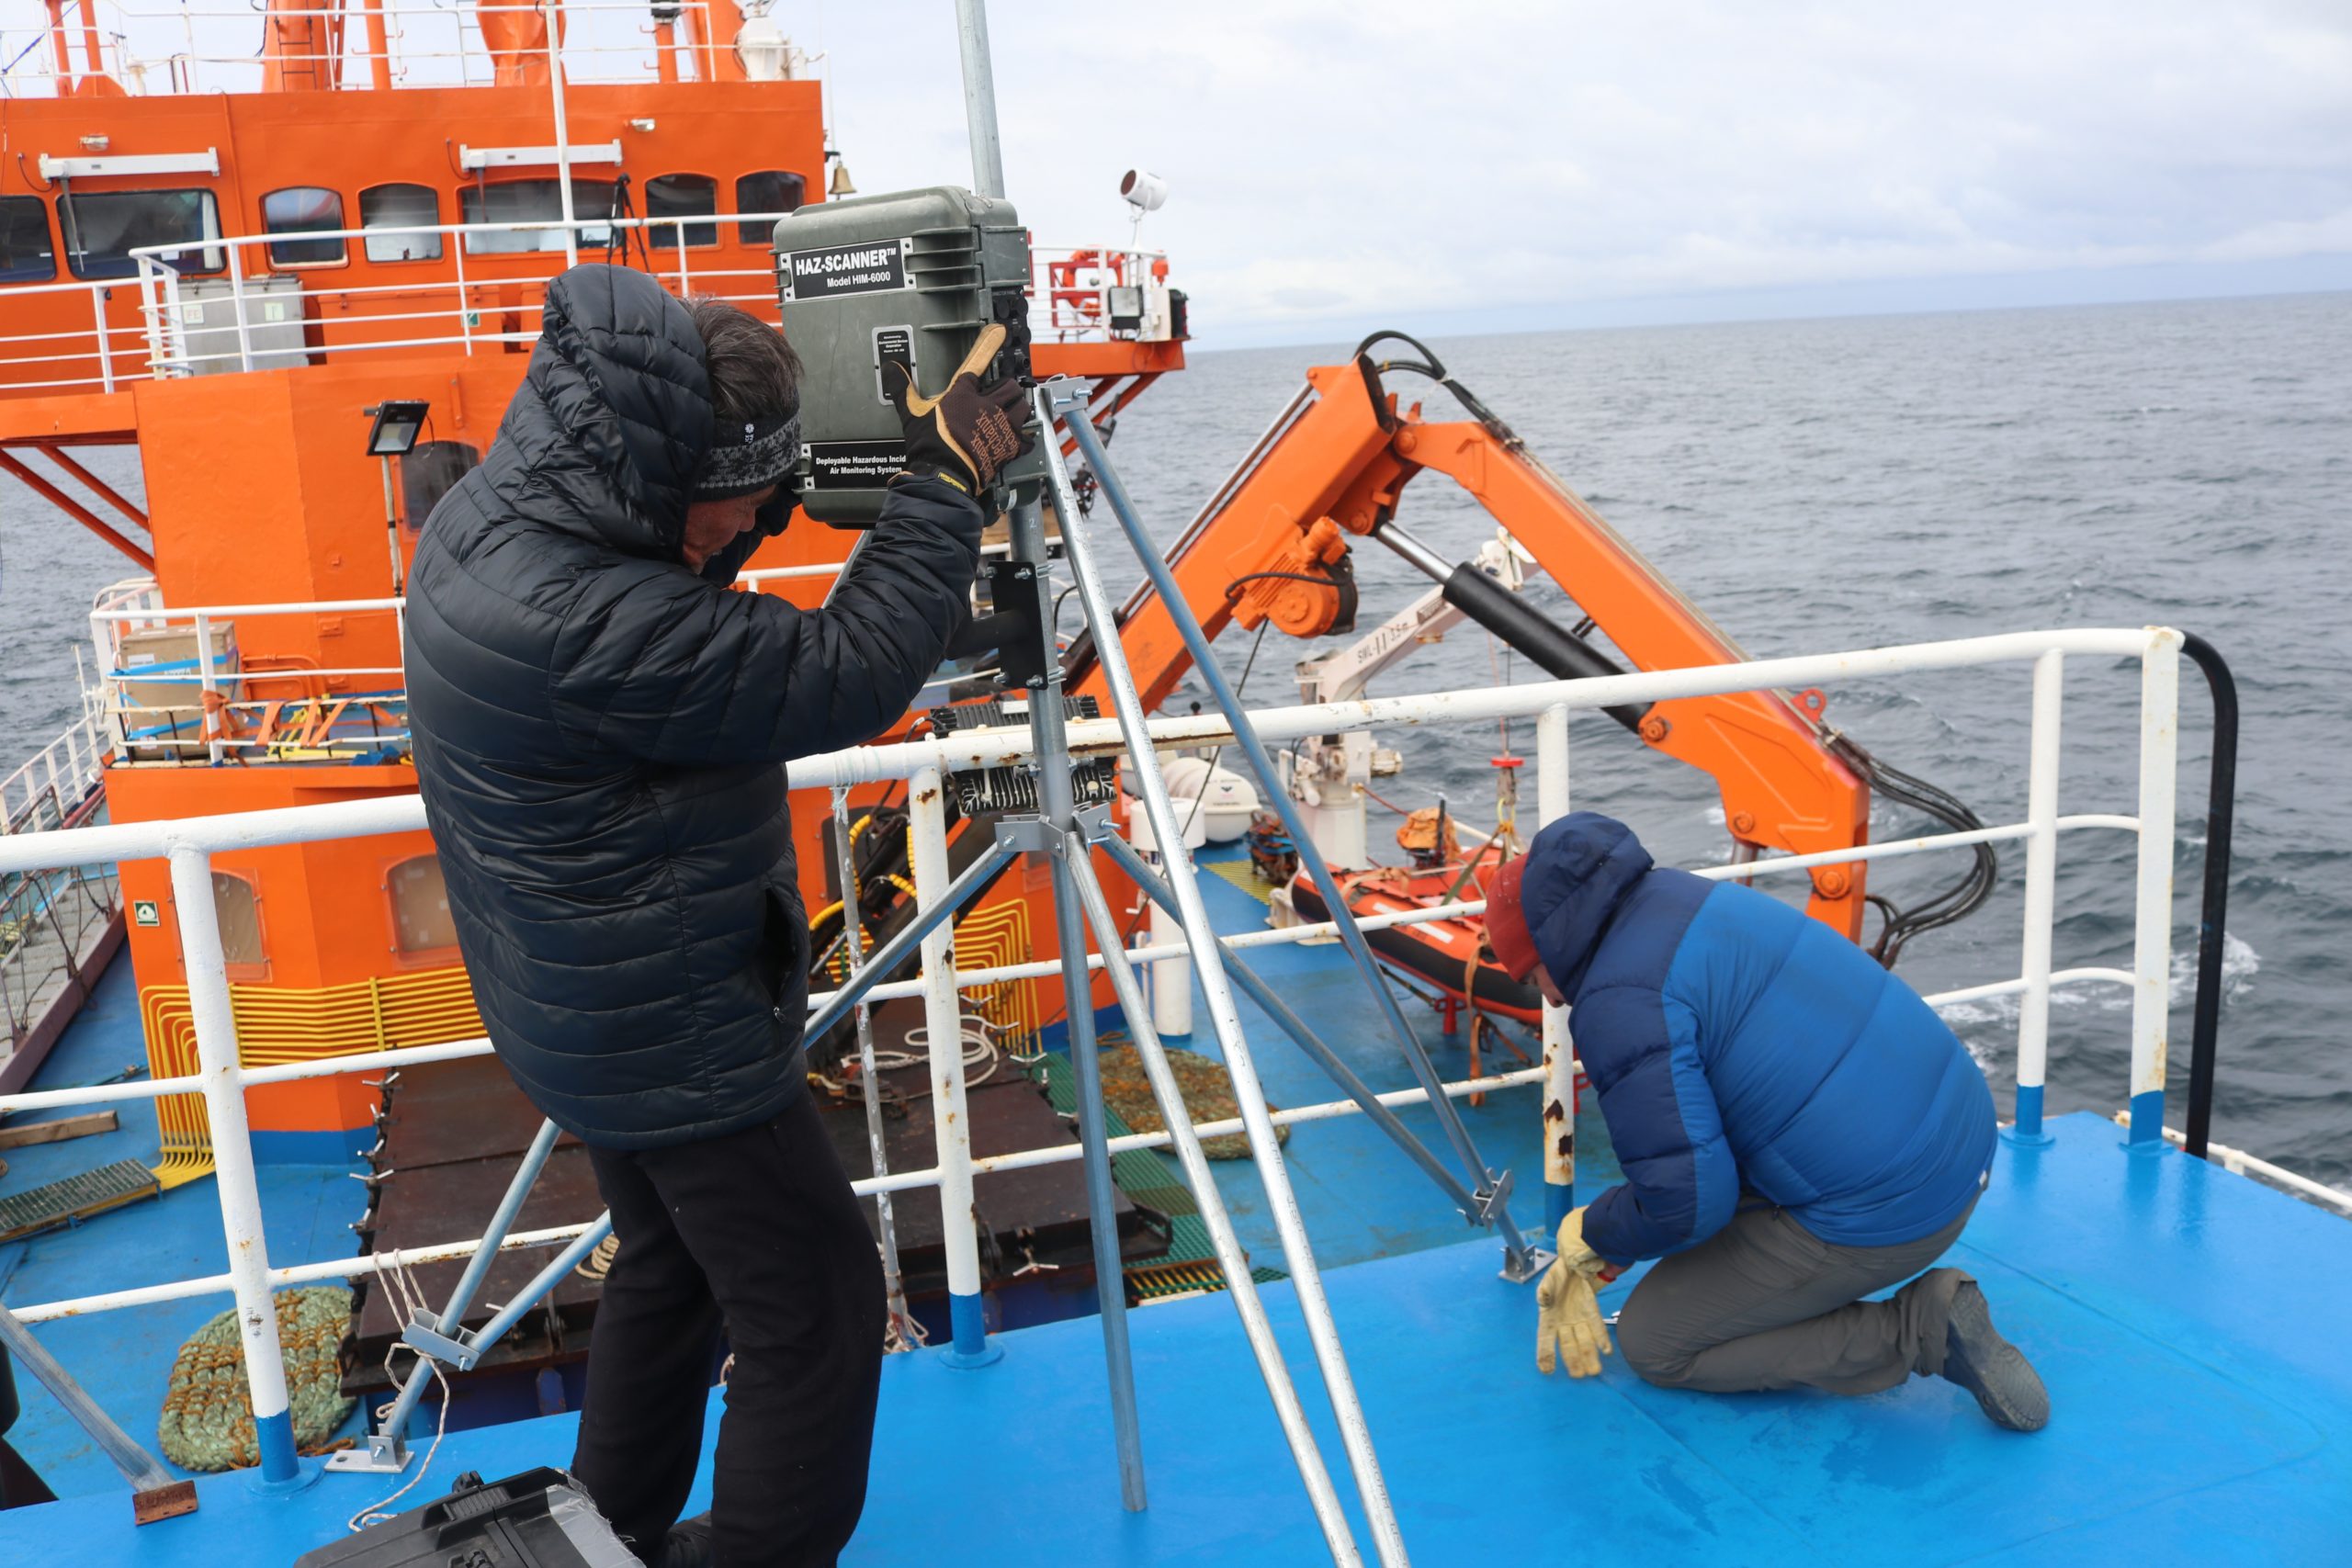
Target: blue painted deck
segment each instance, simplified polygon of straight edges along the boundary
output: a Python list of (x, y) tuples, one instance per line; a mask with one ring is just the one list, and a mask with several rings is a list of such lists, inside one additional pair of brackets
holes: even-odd
[[(1598, 1382), (1541, 1378), (1532, 1367), (1532, 1291), (1497, 1280), (1491, 1243), (1465, 1243), (1331, 1270), (1329, 1288), (1415, 1561), (1424, 1564), (2132, 1562), (2333, 1562), (2352, 1551), (2352, 1373), (2340, 1341), (2352, 1284), (2352, 1232), (2343, 1222), (2182, 1155), (2127, 1156), (2111, 1125), (2084, 1114), (2057, 1121), (2052, 1147), (2005, 1151), (1959, 1251), (2051, 1384), (2055, 1414), (2048, 1430), (2028, 1437), (1994, 1430), (1952, 1386), (1925, 1380), (1869, 1398), (1671, 1393), (1644, 1386), (1612, 1359)], [(1143, 1309), (1132, 1319), (1153, 1506), (1140, 1517), (1118, 1509), (1095, 1325), (1082, 1320), (1010, 1333), (996, 1368), (956, 1373), (925, 1352), (887, 1364), (872, 1496), (847, 1563), (1310, 1563), (1321, 1547), (1226, 1300), (1209, 1296)], [(199, 1514), (134, 1531), (119, 1492), (0, 1517), (0, 1560), (66, 1566), (290, 1560), (387, 1488), (380, 1478), (333, 1475), (290, 1501), (260, 1499), (240, 1476), (203, 1481)], [(468, 1468), (497, 1476), (569, 1454), (571, 1416), (452, 1435), (433, 1471), (439, 1483)], [(1287, 1289), (1267, 1292), (1294, 1368), (1311, 1365)], [(1328, 1452), (1340, 1463), (1327, 1413), (1317, 1412)]]
[[(0, 1300), (17, 1306), (220, 1273), (229, 1267), (214, 1181), (209, 1177), (149, 1200), (95, 1216), (81, 1225), (0, 1246)], [(138, 1307), (39, 1325), (35, 1334), (115, 1419), (152, 1452), (169, 1369), (181, 1343), (231, 1303), (226, 1295)], [(277, 1266), (351, 1256), (357, 1244), (349, 1225), (365, 1213), (365, 1190), (348, 1173), (361, 1167), (269, 1165), (257, 1168), (269, 1255)], [(47, 1090), (104, 1079), (146, 1061), (130, 964), (119, 954), (28, 1087)], [(36, 1382), (18, 1372), (23, 1415), (7, 1438), (61, 1496), (89, 1492), (119, 1495), (123, 1483), (111, 1463)], [(153, 1100), (118, 1101), (118, 1132), (10, 1151), (0, 1190), (17, 1191), (119, 1159), (158, 1160), (159, 1138)], [(10, 1120), (23, 1125), (99, 1109), (82, 1107)]]
[[(2178, 1154), (2131, 1156), (2107, 1122), (2075, 1116), (2047, 1149), (2008, 1148), (1961, 1247), (2007, 1330), (2036, 1359), (2053, 1392), (2053, 1425), (2030, 1438), (1994, 1431), (1955, 1388), (1929, 1381), (1860, 1401), (1806, 1395), (1704, 1396), (1648, 1389), (1612, 1359), (1597, 1383), (1542, 1378), (1532, 1370), (1532, 1290), (1498, 1281), (1495, 1243), (1472, 1239), (1429, 1183), (1360, 1118), (1297, 1126), (1286, 1152), (1415, 1561), (1446, 1563), (2123, 1562), (2189, 1556), (2227, 1562), (2352, 1562), (2352, 1367), (2340, 1344), (2352, 1292), (2352, 1226)], [(1210, 1296), (1155, 1304), (1132, 1320), (1153, 1507), (1140, 1517), (1118, 1510), (1096, 1325), (1085, 1319), (1007, 1333), (997, 1367), (956, 1373), (924, 1353), (887, 1363), (872, 1498), (848, 1562), (1305, 1563), (1322, 1548), (1227, 1299)], [(67, 1501), (0, 1516), (0, 1562), (66, 1565), (288, 1561), (390, 1489), (383, 1478), (333, 1474), (291, 1501), (258, 1498), (241, 1475), (203, 1479), (199, 1515), (134, 1531), (121, 1483), (36, 1387), (15, 1435)], [(17, 1303), (218, 1270), (224, 1265), (208, 1181), (62, 1234), (0, 1249), (0, 1294)], [(135, 1435), (151, 1442), (165, 1369), (179, 1341), (224, 1303), (207, 1300), (42, 1325), (38, 1332)], [(1250, 961), (1379, 1089), (1408, 1083), (1336, 947), (1258, 949)], [(361, 1192), (339, 1168), (269, 1167), (261, 1170), (274, 1261), (348, 1255)], [(119, 965), (42, 1074), (43, 1087), (101, 1077), (141, 1057), (128, 967)], [(452, 1434), (412, 1503), (470, 1468), (493, 1476), (569, 1458), (574, 1416)], [(1534, 1092), (1522, 1089), (1464, 1111), (1491, 1165), (1519, 1172), (1517, 1213), (1532, 1230), (1542, 1207)], [(1294, 1105), (1339, 1098), (1326, 1078), (1244, 1001), (1242, 1016), (1272, 1098)], [(114, 1136), (22, 1151), (17, 1171), (36, 1179), (155, 1148), (153, 1112), (132, 1107)], [(1332, 1464), (1343, 1465), (1288, 1286), (1266, 1293)], [(1250, 1168), (1221, 1163), (1217, 1179), (1258, 1260), (1282, 1263)], [(1255, 927), (1261, 907), (1226, 883), (1203, 880), (1215, 920), (1228, 931)], [(1587, 1192), (1615, 1176), (1596, 1118), (1579, 1127)], [(1407, 1005), (1449, 1078), (1466, 1066), (1426, 1009)], [(1405, 1115), (1437, 1147), (1426, 1109)]]
[[(1453, 1244), (1474, 1234), (1428, 1179), (1380, 1131), (1360, 1116), (1295, 1125), (1283, 1153), (1319, 1258), (1327, 1268)], [(1341, 948), (1333, 942), (1311, 946), (1286, 944), (1243, 950), (1244, 960), (1377, 1092), (1415, 1087), (1413, 1078)], [(1543, 1232), (1542, 1125), (1537, 1085), (1487, 1095), (1482, 1106), (1455, 1101), (1487, 1166), (1515, 1176), (1511, 1213), (1529, 1235)], [(1270, 1102), (1298, 1107), (1346, 1098), (1329, 1077), (1245, 997), (1236, 992), (1238, 1012)], [(1282, 1268), (1279, 1245), (1250, 1162), (1236, 1159), (1214, 1168), (1238, 1233), (1256, 1261)], [(1443, 1036), (1436, 1011), (1400, 990), (1403, 1010), (1444, 1079), (1467, 1077), (1465, 1038)], [(1212, 921), (1224, 933), (1264, 929), (1265, 906), (1219, 876), (1204, 875), (1200, 884)], [(1605, 1127), (1588, 1105), (1577, 1128), (1579, 1184), (1595, 1192), (1619, 1178)], [(1431, 1111), (1422, 1106), (1399, 1110), (1399, 1119), (1452, 1168), (1459, 1170)], [(1222, 1059), (1195, 983), (1194, 1032), (1180, 1044)], [(1489, 1045), (1482, 1055), (1481, 1072), (1490, 1076), (1529, 1066), (1508, 1050)], [(1246, 860), (1246, 850), (1236, 844), (1209, 847), (1201, 861)], [(1173, 1158), (1166, 1158), (1171, 1183), (1180, 1182)]]

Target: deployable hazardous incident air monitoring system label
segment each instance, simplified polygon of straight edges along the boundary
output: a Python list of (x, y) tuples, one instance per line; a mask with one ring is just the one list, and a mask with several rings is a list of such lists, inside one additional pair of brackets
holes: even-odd
[[(845, 527), (865, 527), (878, 516), (888, 480), (906, 465), (903, 432), (891, 395), (901, 365), (921, 392), (939, 395), (984, 326), (999, 322), (1008, 328), (1007, 344), (983, 379), (1029, 374), (1026, 291), (1031, 278), (1027, 237), (1011, 203), (949, 186), (820, 203), (786, 216), (775, 227), (774, 251), (782, 327), (803, 364), (801, 510), (811, 520)], [(1045, 468), (1042, 453), (1031, 453), (1006, 469), (1007, 484), (1037, 484)]]

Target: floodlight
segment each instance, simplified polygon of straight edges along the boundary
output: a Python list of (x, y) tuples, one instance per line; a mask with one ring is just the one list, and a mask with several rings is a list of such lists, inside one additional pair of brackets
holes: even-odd
[(387, 400), (365, 412), (374, 415), (368, 439), (367, 455), (386, 457), (405, 456), (415, 444), (429, 412), (429, 402), (422, 400)]
[(1164, 204), (1170, 192), (1169, 185), (1162, 177), (1144, 170), (1131, 169), (1125, 173), (1119, 186), (1119, 195), (1137, 210), (1137, 214), (1157, 210)]

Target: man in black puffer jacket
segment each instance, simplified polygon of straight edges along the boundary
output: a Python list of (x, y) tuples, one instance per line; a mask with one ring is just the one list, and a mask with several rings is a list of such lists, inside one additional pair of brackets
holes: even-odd
[[(862, 1510), (883, 1331), (880, 1275), (869, 1233), (807, 1092), (800, 1043), (809, 951), (791, 841), (783, 761), (868, 740), (899, 717), (967, 616), (987, 486), (1013, 432), (1003, 398), (961, 385), (910, 423), (910, 463), (825, 609), (727, 587), (760, 539), (783, 529), (798, 443), (797, 363), (780, 334), (722, 302), (681, 302), (643, 273), (582, 265), (548, 286), (542, 336), (490, 454), (434, 510), (411, 573), (406, 663), (416, 763), (462, 952), (492, 1043), (533, 1103), (587, 1145), (618, 1238), (593, 1344), (575, 1475), (646, 1560), (831, 1563)], [(714, 1472), (715, 1515), (672, 1531), (695, 1473), (711, 1351), (722, 1322), (736, 1359)]]

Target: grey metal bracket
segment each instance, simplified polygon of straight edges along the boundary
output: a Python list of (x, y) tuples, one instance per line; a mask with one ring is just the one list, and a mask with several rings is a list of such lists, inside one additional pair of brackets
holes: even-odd
[(363, 1446), (342, 1450), (327, 1457), (326, 1469), (341, 1472), (397, 1473), (405, 1469), (410, 1456), (403, 1433), (384, 1428), (367, 1434)]
[(439, 1318), (420, 1308), (401, 1332), (401, 1341), (420, 1353), (462, 1371), (470, 1371), (478, 1364), (481, 1350), (473, 1341), (473, 1337), (461, 1329), (454, 1337), (442, 1332)]
[(995, 842), (1001, 847), (1014, 852), (1058, 853), (1063, 840), (1063, 834), (1041, 816), (1024, 815), (1001, 818), (996, 826)]
[(1531, 1244), (1516, 1256), (1507, 1253), (1498, 1277), (1509, 1282), (1522, 1284), (1538, 1280), (1548, 1271), (1556, 1256), (1552, 1249)]

